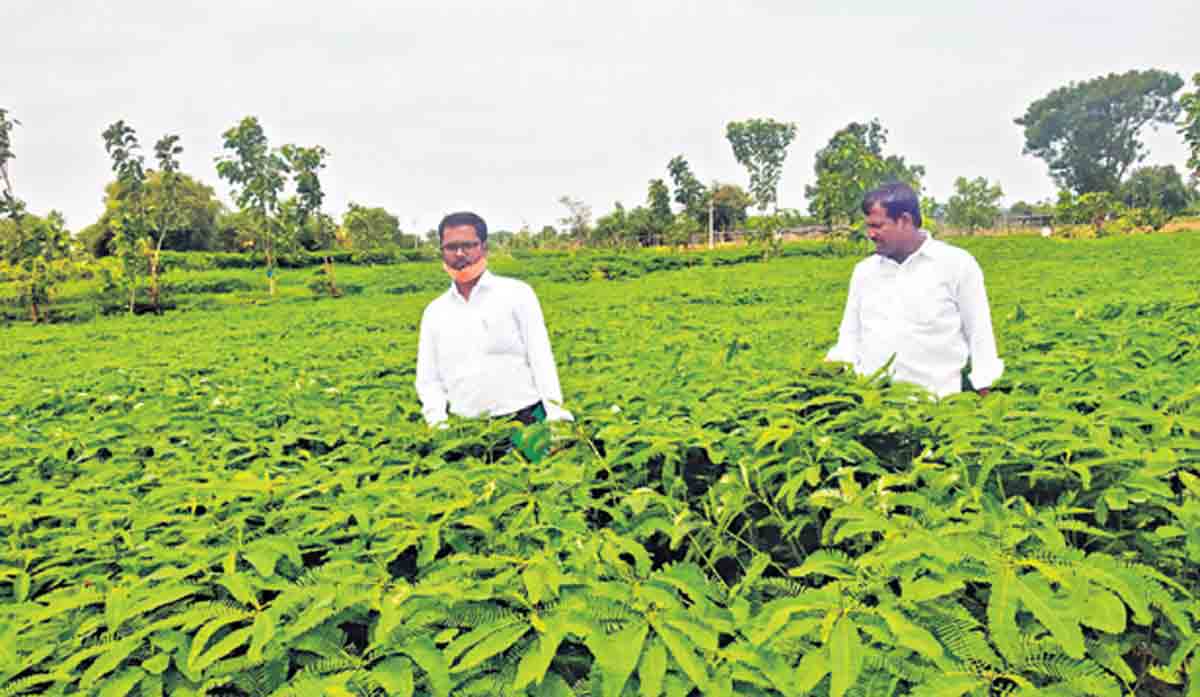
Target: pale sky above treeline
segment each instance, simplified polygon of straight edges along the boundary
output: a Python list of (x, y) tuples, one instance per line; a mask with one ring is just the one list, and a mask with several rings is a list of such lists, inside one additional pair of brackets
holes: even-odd
[[(926, 167), (925, 190), (944, 202), (959, 175), (999, 181), (1007, 203), (1051, 197), (1056, 190), (1042, 161), (1022, 154), (1022, 131), (1012, 120), (1055, 87), (1115, 72), (1159, 67), (1189, 79), (1200, 67), (1200, 2), (1178, 0), (1057, 2), (856, 2), (627, 0), (365, 1), (324, 2), (92, 0), (2, 0), (0, 10), (5, 45), (0, 63), (0, 105), (23, 123), (14, 133), (13, 185), (35, 214), (60, 209), (74, 230), (94, 222), (102, 210), (103, 185), (113, 178), (100, 134), (109, 123), (122, 118), (136, 128), (150, 162), (154, 140), (169, 132), (181, 136), (183, 170), (213, 187), (228, 203), (228, 186), (215, 175), (222, 133), (248, 114), (259, 118), (273, 144), (322, 145), (332, 153), (323, 176), (329, 213), (340, 216), (350, 201), (389, 209), (407, 231), (426, 231), (448, 210), (473, 209), (497, 229), (540, 228), (566, 213), (556, 200), (566, 194), (590, 204), (597, 217), (619, 201), (630, 207), (644, 202), (648, 179), (667, 178), (666, 162), (682, 153), (703, 182), (749, 183), (723, 134), (728, 121), (756, 117), (793, 121), (798, 127), (780, 184), (780, 206), (806, 209), (815, 153), (846, 123), (878, 117), (889, 133), (888, 151)], [(1147, 133), (1148, 164), (1185, 164), (1186, 150), (1173, 127)]]

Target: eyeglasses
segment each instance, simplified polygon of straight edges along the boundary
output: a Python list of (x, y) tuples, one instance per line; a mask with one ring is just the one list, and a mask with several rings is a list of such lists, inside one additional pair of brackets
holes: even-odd
[(469, 242), (464, 242), (443, 244), (441, 248), (444, 253), (449, 254), (460, 252), (470, 252), (479, 248), (481, 244), (479, 241), (471, 241)]

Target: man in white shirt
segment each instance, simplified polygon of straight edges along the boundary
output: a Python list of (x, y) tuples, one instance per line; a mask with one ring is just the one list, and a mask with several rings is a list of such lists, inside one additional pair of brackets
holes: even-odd
[(984, 396), (1005, 368), (997, 353), (982, 270), (970, 253), (936, 240), (920, 227), (922, 222), (916, 192), (902, 183), (891, 183), (867, 193), (863, 203), (868, 237), (874, 242), (876, 253), (856, 265), (851, 279), (848, 298), (836, 345), (829, 352), (825, 360), (851, 363), (858, 374), (871, 375), (892, 361), (889, 371), (894, 380), (921, 385), (940, 398), (961, 391), (961, 371), (970, 358), (969, 383)]
[(438, 226), (444, 268), (452, 280), (449, 289), (426, 306), (421, 322), (415, 384), (427, 424), (436, 425), (446, 421), (448, 413), (470, 418), (485, 416), (513, 418), (527, 424), (540, 420), (572, 420), (572, 415), (561, 407), (562, 395), (548, 334), (536, 295), (529, 285), (516, 279), (498, 276), (487, 271), (487, 224), (475, 213), (461, 212), (447, 215)]

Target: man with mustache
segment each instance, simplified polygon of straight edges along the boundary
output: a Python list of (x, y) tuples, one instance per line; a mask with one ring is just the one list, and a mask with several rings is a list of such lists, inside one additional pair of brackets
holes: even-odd
[(449, 288), (426, 307), (421, 321), (415, 383), (424, 417), (431, 426), (446, 422), (448, 413), (470, 418), (484, 416), (515, 419), (527, 425), (542, 420), (572, 420), (572, 415), (561, 407), (562, 395), (548, 334), (538, 300), (531, 286), (521, 281), (487, 272), (487, 224), (481, 217), (468, 211), (446, 215), (438, 226), (443, 266), (452, 280)]
[(867, 193), (862, 204), (869, 239), (875, 244), (875, 254), (855, 265), (837, 343), (829, 352), (825, 360), (851, 363), (858, 374), (871, 375), (892, 361), (888, 372), (895, 380), (921, 385), (940, 398), (962, 391), (961, 371), (970, 359), (969, 383), (981, 395), (986, 395), (1005, 367), (998, 357), (982, 270), (970, 253), (934, 239), (922, 227), (917, 193), (904, 183), (889, 183)]

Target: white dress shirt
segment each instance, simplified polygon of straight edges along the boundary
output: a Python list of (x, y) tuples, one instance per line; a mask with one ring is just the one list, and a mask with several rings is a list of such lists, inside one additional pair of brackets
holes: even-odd
[(859, 374), (872, 375), (895, 356), (889, 372), (895, 380), (921, 385), (940, 398), (961, 391), (961, 371), (970, 356), (971, 370), (968, 377), (975, 389), (989, 388), (1003, 372), (1004, 364), (998, 357), (982, 270), (974, 258), (964, 250), (933, 239), (927, 234), (920, 248), (901, 263), (876, 254), (858, 263), (854, 270), (837, 343), (829, 352), (825, 360), (851, 363)]
[(524, 282), (485, 271), (466, 300), (453, 284), (426, 307), (421, 321), (415, 383), (425, 419), (431, 425), (446, 421), (448, 412), (469, 418), (510, 414), (541, 401), (550, 420), (572, 420), (572, 415), (561, 407), (562, 395), (548, 335), (539, 303), (532, 288)]

